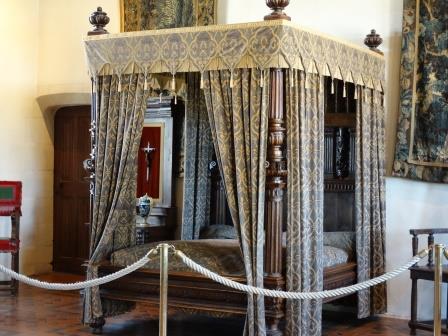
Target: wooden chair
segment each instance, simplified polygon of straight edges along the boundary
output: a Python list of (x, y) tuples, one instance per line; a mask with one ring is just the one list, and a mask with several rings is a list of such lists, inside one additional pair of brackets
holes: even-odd
[[(19, 270), (19, 248), (20, 242), (19, 238), (20, 224), (22, 192), (22, 186), (21, 182), (11, 181), (0, 181), (0, 216), (7, 216), (11, 218), (11, 232), (10, 237), (0, 237), (0, 253), (11, 253), (11, 268), (18, 273)], [(18, 282), (13, 279), (9, 281), (0, 281), (0, 291), (11, 291), (11, 295), (17, 295), (18, 289)]]
[[(433, 321), (418, 321), (418, 285), (417, 283), (419, 279), (424, 280), (434, 281), (434, 269), (435, 271), (433, 256), (433, 251), (429, 252), (427, 265), (421, 266), (416, 265), (410, 268), (410, 276), (412, 280), (411, 301), (411, 319), (409, 322), (409, 326), (411, 329), (411, 334), (416, 335), (416, 329), (421, 329), (431, 331), (433, 331)], [(411, 229), (409, 233), (413, 236), (412, 241), (412, 245), (413, 255), (417, 255), (418, 251), (419, 235), (428, 235), (428, 247), (434, 245), (434, 235), (439, 234), (448, 234), (448, 229), (442, 228), (444, 229)], [(444, 283), (448, 283), (448, 265), (443, 265), (443, 273), (442, 280)], [(445, 328), (442, 328), (442, 334), (448, 334), (448, 317), (445, 323)], [(448, 306), (447, 308), (447, 317), (448, 315)], [(447, 304), (448, 302), (448, 296), (447, 298)]]

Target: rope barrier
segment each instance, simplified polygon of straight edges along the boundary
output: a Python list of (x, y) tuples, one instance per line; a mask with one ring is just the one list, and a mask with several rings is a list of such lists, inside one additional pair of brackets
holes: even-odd
[(196, 272), (216, 282), (228, 287), (247, 293), (285, 299), (297, 299), (302, 300), (317, 299), (321, 299), (346, 295), (362, 290), (389, 280), (397, 276), (419, 262), (420, 260), (428, 255), (429, 250), (424, 250), (412, 258), (409, 262), (393, 271), (388, 272), (378, 277), (353, 285), (336, 289), (316, 292), (288, 292), (276, 290), (265, 289), (242, 284), (221, 276), (217, 273), (213, 272), (198, 264), (188, 257), (181, 251), (174, 251), (175, 255), (179, 257), (183, 263)]
[[(306, 300), (313, 299), (321, 299), (350, 294), (387, 281), (397, 276), (411, 267), (428, 255), (429, 250), (424, 250), (414, 257), (406, 264), (394, 270), (372, 279), (353, 285), (336, 289), (316, 292), (289, 292), (273, 290), (250, 286), (233, 281), (207, 269), (194, 261), (187, 256), (181, 251), (177, 250), (170, 244), (169, 248), (175, 255), (181, 259), (184, 264), (196, 272), (216, 282), (228, 287), (247, 293), (277, 298)], [(29, 285), (50, 290), (77, 290), (101, 285), (112, 281), (122, 277), (142, 267), (153, 257), (157, 255), (162, 246), (160, 244), (155, 248), (150, 250), (145, 256), (134, 263), (116, 272), (103, 277), (80, 282), (70, 283), (52, 283), (36, 280), (15, 272), (0, 264), (0, 271), (8, 275), (17, 280)]]
[(0, 264), (0, 271), (19, 281), (32, 286), (49, 290), (62, 290), (60, 291), (78, 290), (86, 288), (98, 286), (115, 280), (135, 271), (143, 266), (153, 257), (158, 254), (158, 246), (148, 252), (144, 257), (132, 264), (116, 272), (103, 277), (97, 278), (90, 280), (80, 282), (68, 283), (51, 283), (31, 278), (15, 272), (8, 268)]

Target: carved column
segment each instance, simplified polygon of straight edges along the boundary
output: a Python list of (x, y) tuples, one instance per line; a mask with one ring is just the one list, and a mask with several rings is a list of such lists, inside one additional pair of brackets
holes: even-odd
[(334, 178), (344, 178), (348, 176), (350, 172), (349, 168), (349, 161), (350, 147), (349, 149), (350, 141), (350, 136), (348, 128), (340, 127), (335, 129), (334, 146)]
[[(285, 155), (285, 140), (286, 134), (284, 115), (284, 73), (282, 69), (271, 69), (270, 91), (268, 131), (266, 186), (265, 251), (265, 276), (264, 283), (267, 288), (283, 289), (285, 284), (282, 267), (282, 239), (284, 196), (287, 175)], [(283, 335), (277, 326), (284, 315), (283, 306), (283, 300), (278, 299), (266, 298), (266, 312), (267, 328), (268, 335)]]

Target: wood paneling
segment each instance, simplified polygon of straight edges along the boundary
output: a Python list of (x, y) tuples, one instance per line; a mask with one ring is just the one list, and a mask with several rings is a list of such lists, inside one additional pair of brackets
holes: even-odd
[(76, 107), (65, 107), (58, 110), (55, 117), (54, 164), (54, 229), (53, 270), (74, 273), (83, 273), (81, 266), (88, 257), (89, 235), (88, 231), (89, 211), (89, 184), (86, 178), (87, 174), (83, 168), (82, 161), (88, 157), (90, 149), (90, 137), (88, 132), (90, 125), (90, 106), (78, 106)]

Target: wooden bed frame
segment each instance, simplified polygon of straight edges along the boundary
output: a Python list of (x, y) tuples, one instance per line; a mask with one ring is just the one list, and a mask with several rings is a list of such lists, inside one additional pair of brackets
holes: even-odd
[[(284, 220), (284, 196), (287, 176), (285, 154), (285, 142), (286, 134), (284, 113), (285, 77), (285, 69), (271, 69), (268, 147), (267, 155), (265, 241), (264, 280), (264, 287), (278, 290), (285, 289), (285, 272), (282, 261), (282, 231)], [(187, 272), (170, 272), (169, 276), (168, 303), (169, 307), (184, 312), (200, 313), (215, 316), (246, 315), (246, 295), (218, 284), (198, 274)], [(100, 287), (101, 297), (110, 299), (137, 302), (144, 302), (159, 305), (159, 271), (140, 269), (132, 274)], [(356, 283), (357, 273), (355, 261), (324, 269), (324, 289), (332, 289)], [(278, 325), (285, 315), (285, 300), (266, 298), (266, 323), (268, 335), (283, 335)], [(354, 179), (331, 176), (325, 176), (325, 191), (340, 194), (354, 193)], [(325, 127), (355, 127), (355, 116), (343, 113), (326, 113)], [(265, 1), (275, 11), (264, 19), (290, 19), (281, 11), (290, 1)], [(108, 33), (103, 29), (109, 20), (100, 9), (91, 21), (96, 27), (89, 35)], [(106, 275), (121, 269), (105, 261), (99, 268), (99, 276)], [(100, 333), (105, 320), (99, 319), (91, 325), (94, 333)], [(380, 45), (379, 39), (366, 39), (366, 43), (373, 51)], [(245, 277), (236, 277), (232, 279), (243, 283), (247, 282)], [(87, 162), (86, 167), (93, 171), (94, 167)], [(93, 108), (91, 120), (95, 121), (95, 112)], [(325, 104), (331, 104), (326, 97)]]
[[(169, 272), (168, 303), (170, 309), (185, 313), (197, 313), (215, 317), (242, 316), (246, 315), (246, 294), (220, 285), (196, 273), (184, 272)], [(137, 302), (142, 302), (159, 305), (159, 287), (160, 275), (158, 270), (141, 269), (120, 279), (101, 286), (101, 298)], [(356, 263), (350, 262), (324, 269), (324, 289), (333, 289), (356, 283)], [(282, 335), (278, 325), (284, 316), (284, 300), (266, 298), (266, 318), (269, 323), (269, 335)], [(99, 277), (118, 271), (121, 267), (113, 266), (106, 261), (99, 269)], [(101, 320), (96, 324), (92, 324), (93, 332), (100, 332), (105, 321)], [(233, 277), (229, 279), (246, 284), (246, 277)], [(272, 283), (266, 282), (266, 287), (273, 288)], [(323, 300), (329, 302), (338, 298)], [(279, 288), (284, 288), (283, 282)]]

